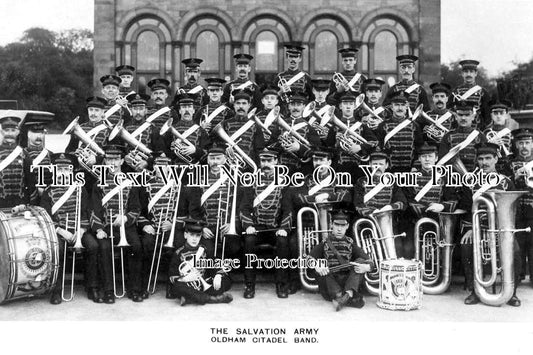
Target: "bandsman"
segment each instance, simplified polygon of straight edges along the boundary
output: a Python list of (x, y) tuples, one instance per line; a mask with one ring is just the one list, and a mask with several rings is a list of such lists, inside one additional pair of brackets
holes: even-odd
[(508, 127), (508, 121), (510, 117), (508, 111), (511, 104), (508, 100), (502, 100), (501, 101), (491, 102), (490, 105), (490, 114), (491, 122), (483, 132), (488, 142), (494, 143), (500, 146), (498, 153), (497, 171), (509, 177), (513, 174), (509, 169), (509, 160), (512, 154), (511, 140), (512, 138), (511, 131)]
[(356, 68), (357, 64), (357, 57), (358, 49), (351, 47), (339, 49), (338, 52), (341, 57), (342, 70), (341, 74), (347, 82), (343, 82), (332, 79), (329, 86), (329, 99), (334, 102), (338, 100), (342, 95), (348, 91), (352, 91), (352, 93), (358, 93), (362, 92), (362, 85), (366, 77), (363, 75), (357, 72)]
[(392, 115), (391, 110), (383, 107), (380, 103), (382, 96), (382, 88), (385, 82), (379, 79), (369, 78), (364, 81), (362, 87), (363, 93), (365, 94), (365, 98), (364, 102), (372, 112), (370, 112), (361, 105), (357, 107), (354, 114), (358, 121), (360, 121), (367, 125), (372, 131), (375, 131), (381, 122), (389, 119)]
[(45, 169), (43, 174), (42, 181), (38, 181), (39, 179), (37, 167), (38, 165), (45, 166), (51, 164), (50, 153), (45, 147), (45, 140), (46, 132), (44, 122), (35, 121), (31, 122), (24, 122), (25, 134), (26, 137), (21, 144), (24, 148), (25, 162), (25, 173), (27, 177), (28, 187), (33, 186), (36, 188), (29, 190), (30, 196), (30, 203), (34, 205), (38, 205), (45, 186), (36, 187), (37, 184), (41, 182), (49, 186), (52, 177), (51, 172)]
[[(262, 109), (256, 113), (256, 117), (264, 124), (267, 116), (279, 103), (278, 89), (271, 87), (267, 87), (262, 91), (261, 96)], [(266, 131), (262, 129), (263, 137), (265, 142), (269, 142), (272, 136)], [(276, 125), (275, 123), (268, 128), (272, 131)]]
[(282, 112), (285, 113), (289, 99), (288, 95), (292, 92), (295, 91), (303, 92), (310, 100), (314, 99), (312, 95), (311, 78), (308, 73), (302, 71), (299, 67), (302, 60), (302, 53), (305, 48), (297, 43), (293, 43), (285, 45), (287, 62), (288, 62), (288, 66), (287, 70), (277, 74), (276, 81), (277, 84), (280, 89), (280, 96), (282, 99)]
[(427, 112), (427, 114), (430, 118), (438, 123), (438, 125), (426, 119), (421, 120), (421, 124), (424, 132), (424, 140), (440, 143), (444, 135), (450, 130), (456, 127), (455, 117), (453, 112), (447, 108), (449, 97), (451, 93), (451, 87), (449, 84), (442, 82), (437, 82), (431, 84), (433, 109)]
[(219, 123), (234, 116), (234, 111), (221, 103), (222, 87), (226, 81), (220, 78), (206, 78), (207, 86), (207, 94), (209, 98), (209, 103), (201, 107), (201, 109), (196, 111), (195, 116), (195, 123), (197, 123), (210, 135), (214, 135), (213, 128)]
[(200, 66), (203, 60), (198, 58), (187, 58), (181, 61), (185, 65), (185, 75), (186, 83), (177, 90), (172, 103), (176, 103), (178, 96), (185, 94), (194, 95), (194, 108), (196, 112), (202, 107), (209, 103), (209, 98), (207, 94), (207, 90), (203, 87), (200, 84), (201, 71)]
[(126, 123), (129, 119), (130, 115), (127, 98), (119, 95), (119, 87), (122, 81), (120, 77), (115, 75), (103, 75), (100, 79), (102, 86), (102, 94), (106, 101), (104, 110), (107, 111), (111, 109), (115, 112), (110, 115), (106, 119), (111, 123), (109, 124), (115, 125), (122, 118)]
[(120, 65), (115, 68), (116, 75), (120, 77), (121, 81), (119, 88), (119, 96), (126, 97), (131, 91), (135, 91), (135, 86), (131, 84), (133, 84), (135, 72), (135, 67), (128, 65)]
[(251, 61), (253, 60), (253, 56), (245, 53), (240, 53), (233, 56), (235, 63), (235, 71), (237, 74), (237, 78), (231, 81), (225, 85), (221, 101), (228, 104), (231, 108), (234, 103), (233, 93), (239, 91), (246, 90), (250, 92), (252, 98), (250, 107), (260, 109), (261, 107), (261, 92), (258, 85), (250, 79), (251, 65)]
[[(145, 115), (149, 117), (156, 112), (163, 108), (167, 107), (168, 95), (170, 88), (170, 83), (167, 79), (161, 78), (154, 78), (148, 82), (147, 86), (149, 87), (151, 92), (150, 96), (152, 104)], [(171, 110), (166, 112), (159, 115), (152, 120), (151, 120), (154, 131), (159, 131), (164, 123), (170, 118), (174, 116), (174, 112)]]

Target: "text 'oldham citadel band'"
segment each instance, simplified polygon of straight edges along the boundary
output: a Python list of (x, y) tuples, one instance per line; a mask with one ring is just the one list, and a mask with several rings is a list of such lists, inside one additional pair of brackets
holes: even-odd
[[(87, 97), (87, 120), (76, 118), (62, 133), (71, 137), (65, 152), (51, 153), (44, 148), (46, 123), (21, 117), (20, 111), (4, 111), (1, 118), (0, 175), (0, 202), (5, 223), (0, 244), (1, 267), (9, 270), (10, 280), (0, 280), (0, 302), (49, 293), (53, 304), (72, 300), (77, 260), (83, 257), (86, 295), (96, 303), (113, 303), (124, 296), (141, 303), (157, 290), (157, 282), (164, 274), (167, 298), (180, 300), (180, 304), (230, 303), (233, 272), (244, 272), (244, 298), (254, 298), (257, 269), (267, 269), (274, 273), (276, 296), (286, 298), (303, 287), (306, 292), (318, 292), (338, 310), (346, 306), (363, 308), (362, 287), (377, 297), (380, 308), (412, 310), (420, 307), (421, 293), (438, 294), (445, 292), (451, 283), (452, 272), (465, 274), (465, 288), (471, 292), (464, 303), (521, 306), (515, 288), (527, 272), (533, 274), (531, 227), (533, 219), (532, 168), (533, 131), (512, 127), (508, 102), (489, 97), (488, 91), (476, 84), (477, 60), (461, 61), (464, 84), (456, 88), (441, 82), (431, 84), (429, 93), (413, 77), (418, 56), (407, 54), (397, 56), (400, 81), (388, 89), (380, 78), (368, 78), (357, 72), (357, 47), (341, 48), (338, 52), (344, 70), (328, 78), (312, 78), (300, 68), (304, 47), (294, 42), (284, 49), (289, 69), (278, 74), (274, 82), (255, 82), (250, 79), (252, 54), (234, 54), (236, 78), (229, 82), (219, 77), (206, 77), (206, 87), (200, 85), (202, 58), (183, 59), (186, 84), (173, 93), (168, 80), (155, 77), (148, 82), (150, 95), (136, 92), (136, 70), (130, 64), (116, 67), (116, 74), (100, 77), (102, 97)], [(498, 279), (502, 285), (498, 293), (492, 289)]]

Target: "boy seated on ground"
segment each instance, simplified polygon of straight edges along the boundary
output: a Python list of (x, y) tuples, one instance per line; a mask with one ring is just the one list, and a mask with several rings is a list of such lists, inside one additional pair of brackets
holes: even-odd
[[(332, 230), (328, 238), (313, 248), (309, 256), (317, 261), (317, 266), (315, 269), (319, 290), (324, 299), (332, 302), (336, 311), (338, 311), (346, 305), (357, 308), (362, 308), (364, 304), (363, 296), (359, 293), (359, 289), (364, 278), (364, 274), (371, 271), (374, 267), (373, 263), (368, 255), (354, 243), (353, 239), (345, 235), (349, 227), (348, 216), (342, 211), (332, 212)], [(320, 265), (318, 258), (327, 260), (327, 266)]]
[(185, 224), (184, 237), (186, 242), (182, 247), (178, 248), (172, 256), (169, 268), (169, 280), (171, 284), (171, 293), (179, 298), (182, 306), (188, 303), (194, 303), (202, 305), (209, 303), (230, 303), (233, 299), (232, 294), (226, 293), (231, 287), (231, 280), (223, 269), (202, 267), (202, 265), (217, 264), (208, 262), (212, 259), (212, 255), (207, 255), (205, 246), (200, 244), (203, 229), (206, 225), (204, 221), (190, 219), (186, 219)]

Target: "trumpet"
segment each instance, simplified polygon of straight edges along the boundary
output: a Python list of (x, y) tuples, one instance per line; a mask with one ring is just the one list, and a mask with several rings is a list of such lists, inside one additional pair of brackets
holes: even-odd
[(65, 245), (63, 259), (62, 291), (61, 294), (62, 300), (68, 302), (74, 299), (74, 284), (75, 274), (76, 256), (76, 252), (84, 248), (82, 244), (81, 223), (81, 204), (82, 194), (81, 196), (82, 189), (80, 185), (76, 189), (76, 203), (74, 216), (76, 217), (73, 219), (74, 225), (70, 228), (69, 214), (67, 213), (65, 217), (65, 228), (67, 231), (72, 230), (75, 238), (75, 242), (72, 248), (72, 257), (71, 280), (68, 297), (65, 292), (66, 287), (65, 282), (68, 244), (65, 239)]
[(176, 128), (172, 126), (173, 119), (171, 116), (163, 125), (160, 131), (160, 135), (164, 135), (168, 130), (175, 137), (177, 142), (173, 143), (176, 145), (176, 149), (173, 150), (177, 157), (184, 162), (189, 164), (192, 162), (193, 158), (187, 155), (182, 154), (181, 152), (184, 144), (190, 147), (194, 147), (194, 145), (181, 134)]
[[(518, 199), (527, 191), (507, 191), (495, 190), (485, 192), (474, 199), (472, 207), (472, 234), (474, 259), (473, 263), (474, 269), (474, 284), (475, 292), (483, 303), (493, 306), (499, 306), (510, 300), (513, 295), (515, 282), (513, 253), (514, 233), (519, 232), (530, 232), (531, 228), (515, 229), (515, 215)], [(488, 281), (484, 275), (482, 259), (482, 248), (485, 244), (488, 249), (488, 256), (491, 268)], [(483, 239), (481, 231), (481, 214), (486, 214), (488, 218), (488, 228)], [(501, 274), (501, 289), (499, 293), (490, 293), (487, 289), (495, 285), (498, 274)], [(484, 210), (480, 206), (485, 206)]]
[(277, 84), (280, 89), (281, 89), (280, 94), (281, 97), (283, 101), (284, 101), (287, 103), (289, 102), (289, 98), (288, 93), (291, 92), (290, 86), (289, 86), (287, 91), (284, 90), (284, 88), (288, 83), (286, 79), (284, 77), (280, 76)]
[(353, 226), (353, 230), (357, 246), (361, 248), (369, 255), (376, 266), (376, 272), (365, 274), (365, 284), (370, 294), (375, 295), (379, 295), (379, 266), (383, 260), (396, 259), (397, 257), (394, 239), (398, 237), (405, 237), (405, 232), (395, 235), (393, 232), (393, 210), (387, 210), (383, 211), (377, 211), (370, 214), (369, 218), (359, 218)]
[(355, 109), (358, 109), (359, 107), (365, 111), (372, 117), (375, 118), (371, 121), (367, 121), (367, 125), (368, 125), (370, 129), (374, 130), (375, 129), (383, 122), (383, 118), (382, 118), (373, 110), (365, 103), (365, 94), (361, 94), (357, 96), (356, 100)]
[[(114, 294), (116, 298), (121, 298), (125, 296), (126, 292), (125, 284), (125, 280), (124, 261), (123, 248), (131, 246), (127, 241), (125, 229), (124, 220), (123, 192), (121, 189), (119, 192), (119, 213), (118, 213), (121, 217), (121, 222), (119, 228), (119, 233), (120, 237), (118, 245), (116, 246), (120, 248), (121, 279), (122, 286), (122, 290), (121, 294), (117, 293), (116, 280), (115, 274), (116, 270), (114, 250), (113, 244), (111, 245), (112, 259), (113, 283), (113, 288)], [(113, 243), (114, 238), (113, 218), (112, 209), (109, 210), (110, 222), (110, 234), (111, 243)]]
[[(448, 289), (451, 283), (451, 263), (453, 250), (454, 246), (453, 241), (459, 215), (465, 212), (438, 212), (439, 222), (429, 217), (420, 218), (415, 225), (415, 259), (420, 260), (424, 267), (423, 278), (422, 282), (423, 292), (429, 294), (442, 294)], [(426, 232), (422, 233), (423, 229)]]
[(224, 130), (220, 122), (212, 130), (229, 145), (236, 154), (234, 154), (235, 158), (240, 166), (243, 167), (247, 165), (251, 167), (253, 171), (257, 171), (257, 166), (253, 160), (238, 146)]
[[(510, 130), (507, 128), (502, 129), (502, 130), (497, 132), (492, 129), (492, 128), (486, 133), (486, 137), (489, 143), (493, 143), (498, 140), (503, 140), (502, 144), (500, 146), (506, 158), (512, 154), (507, 146), (506, 143), (510, 144), (511, 140)], [(501, 154), (502, 155), (500, 150), (498, 150), (498, 158), (502, 158)]]
[(83, 169), (90, 173), (95, 177), (98, 178), (98, 176), (87, 164), (81, 156), (85, 154), (82, 152), (88, 152), (102, 156), (105, 154), (104, 152), (98, 145), (83, 129), (79, 124), (79, 116), (77, 116), (67, 127), (62, 134), (65, 135), (69, 134), (77, 137), (81, 143), (87, 144), (81, 151), (81, 152), (77, 150), (75, 153), (78, 157), (78, 160)]
[[(298, 211), (297, 218), (297, 226), (298, 244), (299, 256), (302, 258), (307, 258), (313, 248), (320, 243), (320, 241), (325, 239), (331, 231), (328, 227), (329, 226), (327, 212), (331, 207), (331, 203), (326, 202), (324, 203), (314, 203), (315, 208), (307, 207), (303, 207)], [(305, 268), (300, 268), (299, 273), (300, 281), (305, 289), (311, 292), (314, 292), (318, 291), (318, 286), (314, 277), (310, 275), (309, 271)], [(304, 227), (304, 217), (307, 213), (311, 215), (311, 226)]]

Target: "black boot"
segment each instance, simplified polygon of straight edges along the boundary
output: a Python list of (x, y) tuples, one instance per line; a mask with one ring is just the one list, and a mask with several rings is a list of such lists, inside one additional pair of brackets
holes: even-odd
[(286, 285), (283, 283), (277, 283), (276, 285), (276, 289), (277, 297), (280, 298), (288, 298), (288, 291)]
[(343, 293), (345, 294), (339, 295), (332, 301), (335, 311), (339, 311), (346, 305), (350, 302), (351, 298), (348, 293)]
[(109, 304), (114, 304), (115, 302), (115, 296), (113, 291), (105, 291), (105, 293), (103, 299), (104, 303)]
[(148, 299), (150, 294), (149, 293), (147, 290), (141, 292), (141, 297), (144, 299)]
[(299, 280), (293, 280), (292, 282), (291, 280), (289, 287), (289, 291), (288, 289), (289, 294), (295, 294), (299, 289), (300, 291), (301, 286)]
[(50, 303), (54, 305), (58, 305), (62, 303), (62, 299), (61, 292), (57, 291), (53, 291), (50, 298)]
[(228, 303), (232, 302), (233, 298), (231, 294), (227, 293), (224, 293), (218, 296), (210, 296), (210, 297), (207, 303)]
[(465, 299), (464, 303), (467, 305), (469, 305), (478, 304), (480, 301), (478, 297), (473, 290), (470, 295)]
[(251, 299), (255, 297), (255, 284), (253, 283), (246, 283), (245, 286), (244, 292), (243, 294), (244, 298), (249, 299)]
[(178, 297), (172, 293), (172, 288), (170, 283), (167, 283), (166, 292), (166, 298), (169, 299), (175, 299)]
[(361, 309), (360, 308), (364, 307), (365, 304), (363, 296), (359, 293), (358, 292), (354, 292), (354, 296), (352, 297), (350, 301), (347, 305), (351, 307), (357, 308)]
[(506, 303), (509, 305), (515, 307), (519, 307), (521, 306), (521, 302), (516, 295), (517, 294), (514, 294), (511, 299)]
[(104, 301), (98, 289), (96, 288), (89, 288), (87, 292), (87, 295), (88, 299), (93, 300), (93, 302), (98, 303), (103, 303)]
[(142, 296), (140, 295), (138, 291), (130, 291), (132, 292), (128, 292), (128, 298), (129, 298), (134, 302), (142, 302), (143, 300)]

